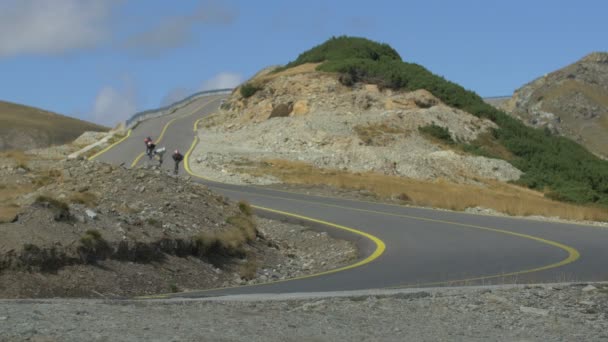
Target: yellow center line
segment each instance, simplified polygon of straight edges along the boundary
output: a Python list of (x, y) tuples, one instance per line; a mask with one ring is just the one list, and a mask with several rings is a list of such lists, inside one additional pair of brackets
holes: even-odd
[(376, 248), (373, 253), (364, 259), (352, 264), (337, 268), (309, 275), (298, 276), (293, 278), (272, 281), (261, 284), (241, 285), (200, 290), (193, 290), (176, 293), (166, 294), (160, 294), (145, 296), (139, 296), (134, 298), (141, 299), (159, 299), (171, 297), (177, 294), (202, 293), (218, 290), (222, 290), (234, 288), (240, 288), (279, 283), (316, 277), (335, 273), (359, 267), (372, 262), (382, 255), (386, 248), (385, 243), (378, 238), (372, 235), (353, 228), (325, 221), (291, 213), (263, 207), (252, 205), (254, 208), (279, 214), (292, 217), (317, 223), (344, 230), (363, 236), (376, 244)]
[[(168, 127), (178, 118), (174, 118), (165, 124), (158, 139), (156, 140), (156, 144), (160, 143)], [(131, 165), (131, 169), (132, 168), (140, 161), (140, 159), (144, 156), (145, 152), (141, 152), (134, 160)]]
[[(254, 194), (258, 196), (293, 201), (343, 209), (354, 211), (372, 213), (381, 215), (401, 217), (430, 222), (433, 222), (476, 229), (514, 236), (531, 240), (558, 248), (567, 252), (568, 256), (564, 259), (557, 262), (541, 266), (508, 273), (487, 275), (465, 279), (452, 280), (420, 284), (416, 284), (419, 286), (427, 286), (488, 279), (500, 277), (519, 275), (529, 273), (542, 271), (563, 266), (574, 262), (580, 258), (580, 253), (573, 247), (554, 241), (531, 235), (500, 229), (468, 224), (429, 218), (364, 209), (353, 208), (339, 205), (321, 203), (269, 195)], [(258, 206), (253, 206), (254, 208), (310, 221), (341, 229), (363, 236), (376, 244), (376, 249), (370, 256), (353, 264), (339, 268), (310, 275), (298, 277), (267, 283), (267, 284), (283, 282), (315, 277), (338, 272), (358, 267), (369, 263), (381, 256), (384, 252), (386, 248), (385, 243), (380, 239), (370, 234), (356, 229), (309, 217), (296, 214)], [(191, 176), (215, 183), (219, 183), (194, 173), (189, 166), (189, 158), (199, 140), (196, 135), (184, 158), (184, 168)], [(161, 294), (157, 295), (140, 297), (137, 298), (167, 298), (173, 294)], [(218, 289), (206, 289), (208, 290), (188, 291), (188, 293), (197, 292), (206, 292)], [(230, 190), (222, 189), (226, 191), (240, 193), (249, 193), (246, 191)], [(196, 132), (199, 119), (194, 123), (194, 131)], [(411, 286), (415, 285), (403, 285), (399, 287)], [(245, 287), (246, 286), (236, 286), (232, 288)]]
[[(277, 196), (258, 194), (254, 194), (257, 196), (312, 204), (354, 211), (390, 216), (407, 218), (424, 221), (439, 223), (488, 231), (532, 240), (564, 250), (567, 254), (566, 258), (557, 262), (533, 268), (507, 273), (482, 276), (473, 278), (437, 282), (422, 284), (426, 286), (445, 284), (455, 282), (460, 282), (489, 279), (493, 278), (518, 275), (541, 271), (559, 267), (572, 263), (580, 258), (580, 252), (573, 247), (554, 241), (527, 234), (519, 233), (506, 230), (475, 225), (409, 215), (392, 213), (366, 209), (362, 209), (332, 204), (322, 204), (310, 201), (289, 198)], [(196, 174), (189, 168), (188, 158), (198, 142), (198, 138), (196, 136), (193, 142), (185, 157), (185, 168), (190, 175), (205, 180), (213, 182), (212, 180)], [(242, 191), (223, 189), (225, 191), (243, 193), (249, 193), (246, 191)], [(413, 286), (411, 285), (402, 285), (405, 286)]]
[(130, 129), (129, 129), (126, 135), (122, 138), (104, 149), (100, 151), (88, 158), (88, 160), (92, 160), (96, 158), (102, 154), (108, 151), (128, 138), (131, 134), (132, 130)]
[[(210, 103), (216, 100), (217, 99), (213, 99), (206, 102), (199, 107), (194, 110), (190, 113), (182, 116), (181, 117), (177, 117), (167, 122), (163, 128), (160, 134), (158, 139), (156, 140), (156, 144), (160, 143), (165, 133), (168, 128), (175, 120), (180, 119), (191, 116), (192, 115), (206, 106)], [(145, 152), (141, 152), (134, 160), (131, 165), (130, 167), (133, 168), (141, 159), (145, 154)], [(196, 121), (198, 122), (200, 119)]]

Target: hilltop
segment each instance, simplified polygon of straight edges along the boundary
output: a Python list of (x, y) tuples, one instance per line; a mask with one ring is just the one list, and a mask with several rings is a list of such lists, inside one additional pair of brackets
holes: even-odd
[(72, 141), (86, 131), (97, 131), (101, 132), (110, 130), (109, 128), (77, 119), (65, 116), (40, 109), (10, 102), (0, 101), (0, 151), (13, 149), (26, 150), (64, 144)]
[(593, 152), (608, 159), (608, 52), (594, 52), (572, 64), (536, 79), (515, 91), (511, 100), (506, 103), (503, 108), (532, 127), (545, 128), (554, 133), (568, 137), (578, 142)]
[[(361, 38), (335, 37), (301, 54), (296, 60), (282, 67), (266, 68), (234, 91), (218, 113), (201, 122), (201, 148), (195, 150), (196, 169), (219, 180), (261, 184), (284, 183), (307, 185), (329, 185), (351, 190), (367, 191), (402, 202), (463, 210), (471, 207), (486, 206), (504, 212), (528, 215), (540, 207), (561, 207), (560, 201), (599, 205), (608, 205), (608, 164), (574, 142), (541, 130), (528, 127), (516, 119), (484, 102), (477, 94), (432, 73), (420, 65), (403, 61), (398, 53), (389, 46)], [(582, 208), (576, 207), (567, 211), (582, 212)], [(567, 210), (559, 210), (557, 217)]]

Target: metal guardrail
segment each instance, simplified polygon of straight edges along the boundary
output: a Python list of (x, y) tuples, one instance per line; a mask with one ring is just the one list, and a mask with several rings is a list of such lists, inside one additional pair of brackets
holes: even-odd
[(201, 97), (215, 95), (232, 93), (233, 88), (226, 88), (224, 89), (220, 89), (203, 91), (195, 93), (181, 100), (166, 106), (160, 108), (149, 110), (144, 111), (136, 113), (130, 118), (125, 121), (125, 125), (126, 129), (131, 128), (140, 122), (147, 119), (161, 116), (173, 113), (178, 109), (184, 106)]

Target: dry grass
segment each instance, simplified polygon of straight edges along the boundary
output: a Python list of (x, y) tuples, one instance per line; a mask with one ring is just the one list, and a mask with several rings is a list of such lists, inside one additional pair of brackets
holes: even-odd
[(311, 73), (315, 72), (318, 65), (323, 63), (305, 63), (292, 68), (287, 69), (279, 72), (273, 73), (273, 72), (262, 75), (253, 79), (253, 81), (262, 82), (267, 82), (277, 78), (285, 76), (289, 76), (298, 74)]
[(19, 206), (13, 203), (8, 203), (4, 205), (0, 205), (0, 225), (1, 223), (5, 223), (12, 222), (13, 221), (20, 210)]
[(395, 135), (403, 135), (407, 136), (410, 132), (401, 127), (392, 126), (385, 123), (372, 123), (365, 125), (358, 125), (354, 127), (354, 130), (358, 136), (366, 145), (375, 146), (385, 146), (396, 139)]
[(208, 232), (202, 233), (194, 238), (197, 245), (204, 255), (222, 254), (223, 255), (244, 255), (244, 245), (249, 242), (253, 241), (257, 235), (257, 230), (253, 218), (244, 214), (230, 217), (225, 221), (229, 224), (229, 227), (223, 230), (215, 232)]
[(253, 213), (253, 210), (251, 206), (247, 201), (243, 200), (242, 200), (237, 203), (240, 211), (248, 217), (251, 217)]
[(0, 157), (5, 158), (12, 159), (15, 163), (15, 167), (20, 167), (26, 170), (29, 170), (29, 167), (28, 162), (30, 161), (31, 157), (23, 152), (24, 151), (16, 150), (9, 150), (4, 152), (0, 153)]
[(53, 183), (63, 183), (63, 174), (61, 171), (54, 169), (50, 170), (45, 170), (37, 173), (36, 177), (33, 180), (33, 184), (37, 187), (41, 187)]
[(20, 132), (21, 134), (31, 138), (34, 142), (34, 146), (13, 146), (17, 148), (28, 149), (39, 146), (47, 146), (67, 143), (75, 139), (86, 131), (107, 131), (108, 128), (77, 119), (46, 111), (36, 108), (8, 102), (0, 101), (0, 135), (9, 135), (13, 132)]
[(75, 192), (70, 195), (69, 198), (70, 203), (75, 203), (82, 204), (90, 208), (92, 208), (96, 206), (97, 205), (98, 197), (93, 193), (86, 191), (82, 192)]
[(256, 261), (253, 257), (248, 259), (247, 260), (244, 264), (243, 264), (239, 266), (238, 273), (241, 278), (245, 280), (250, 280), (255, 278), (257, 272), (258, 266), (257, 259)]
[(98, 146), (95, 147), (82, 154), (82, 156), (86, 159), (88, 159), (94, 155), (104, 149), (102, 148), (104, 147)]
[(494, 138), (490, 132), (486, 132), (479, 135), (471, 144), (478, 146), (482, 146), (484, 151), (493, 156), (497, 158), (509, 161), (515, 158), (513, 154), (505, 147), (501, 144)]
[(12, 221), (15, 217), (20, 211), (20, 206), (16, 202), (18, 197), (24, 194), (31, 192), (34, 188), (28, 184), (8, 184), (0, 183), (0, 223), (4, 223)]
[(405, 202), (415, 205), (448, 209), (461, 211), (469, 207), (482, 207), (489, 208), (512, 215), (521, 216), (538, 215), (578, 220), (608, 221), (608, 212), (607, 208), (581, 206), (555, 201), (545, 198), (544, 194), (514, 185), (493, 181), (486, 181), (484, 186), (451, 183), (440, 179), (434, 182), (417, 180), (373, 173), (351, 173), (338, 170), (322, 169), (316, 168), (306, 163), (282, 160), (268, 160), (252, 168), (242, 168), (237, 171), (251, 174), (255, 176), (271, 175), (280, 179), (286, 183), (308, 185), (327, 185), (339, 188), (354, 190), (366, 190), (372, 192), (381, 198), (401, 199)]

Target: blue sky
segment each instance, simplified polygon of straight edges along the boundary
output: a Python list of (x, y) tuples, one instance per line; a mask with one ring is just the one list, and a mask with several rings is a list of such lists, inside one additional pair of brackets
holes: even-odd
[(0, 0), (0, 99), (29, 105), (104, 124), (113, 124), (136, 111), (153, 108), (205, 88), (232, 86), (246, 79), (263, 67), (285, 63), (296, 58), (299, 53), (335, 35), (360, 36), (390, 44), (399, 52), (405, 61), (417, 63), (484, 96), (506, 95), (530, 80), (571, 63), (591, 52), (608, 50), (608, 2), (599, 0), (560, 1), (503, 1), (499, 2), (463, 0), (457, 1), (358, 1), (309, 1), (109, 0)]

